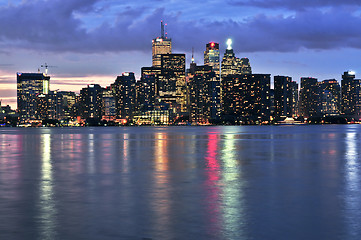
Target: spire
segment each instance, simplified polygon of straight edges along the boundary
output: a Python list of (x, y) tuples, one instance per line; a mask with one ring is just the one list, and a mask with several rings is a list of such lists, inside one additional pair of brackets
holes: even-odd
[(194, 63), (194, 47), (192, 47), (192, 63)]
[(164, 27), (163, 20), (161, 20), (161, 37), (163, 40), (164, 36)]

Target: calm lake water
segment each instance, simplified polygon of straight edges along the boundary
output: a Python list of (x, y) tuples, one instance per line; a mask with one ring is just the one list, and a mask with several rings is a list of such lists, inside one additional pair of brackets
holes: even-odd
[(172, 239), (296, 239), (360, 239), (361, 233), (361, 125), (329, 125), (325, 126), (227, 126), (205, 127), (142, 127), (70, 128), (0, 128), (0, 239), (22, 240), (27, 239), (106, 239), (151, 239), (155, 240)]

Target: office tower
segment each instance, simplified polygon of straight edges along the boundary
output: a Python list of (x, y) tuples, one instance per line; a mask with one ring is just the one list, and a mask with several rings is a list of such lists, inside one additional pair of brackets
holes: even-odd
[(188, 87), (189, 91), (190, 107), (190, 121), (196, 124), (206, 124), (216, 120), (219, 120), (220, 116), (220, 83), (216, 75), (211, 66), (203, 65), (205, 66), (194, 66), (194, 75), (189, 78)]
[(137, 110), (142, 111), (153, 109), (156, 102), (156, 75), (150, 75), (152, 74), (147, 75), (143, 74), (141, 78), (136, 84), (137, 88), (136, 89), (137, 96), (136, 98), (136, 102)]
[(152, 66), (155, 67), (160, 67), (161, 65), (161, 55), (164, 54), (171, 54), (172, 50), (172, 44), (171, 39), (168, 38), (166, 34), (165, 34), (163, 21), (161, 21), (161, 36), (156, 38), (152, 40)]
[(229, 75), (222, 78), (221, 90), (222, 94), (222, 106), (225, 116), (231, 116), (242, 124), (255, 124), (270, 120), (270, 74), (251, 74), (249, 75)]
[(102, 119), (108, 121), (114, 121), (116, 117), (116, 103), (114, 93), (111, 87), (108, 87), (104, 89), (102, 93)]
[(283, 116), (290, 117), (296, 117), (296, 111), (298, 104), (298, 84), (294, 81), (292, 81), (292, 78), (287, 76), (275, 76), (274, 79), (274, 95), (275, 117), (279, 117)]
[(38, 120), (37, 109), (37, 96), (41, 94), (47, 94), (49, 91), (49, 85), (50, 77), (42, 73), (17, 73), (17, 101), (18, 109), (20, 117), (20, 123), (30, 122), (34, 120)]
[(222, 60), (221, 73), (221, 77), (223, 77), (234, 74), (252, 74), (250, 63), (248, 58), (244, 58), (240, 59), (236, 57), (232, 48), (232, 41), (228, 38), (227, 44), (228, 46)]
[(301, 77), (300, 99), (300, 113), (303, 117), (308, 118), (313, 116), (317, 116), (320, 112), (319, 97), (319, 86), (316, 78), (307, 77), (303, 77), (302, 79)]
[(360, 115), (361, 105), (360, 107), (361, 102), (360, 93), (360, 81), (359, 79), (355, 79), (355, 73), (350, 71), (349, 72), (345, 72), (342, 76), (341, 84), (342, 98), (342, 113), (346, 115), (347, 116), (358, 116)]
[(75, 92), (67, 91), (60, 91), (59, 94), (61, 94), (62, 98), (62, 111), (63, 117), (62, 115), (61, 119), (72, 119), (77, 117), (76, 110), (76, 96)]
[(164, 102), (170, 104), (174, 111), (180, 114), (187, 112), (187, 108), (186, 95), (187, 93), (185, 77), (185, 54), (167, 54), (165, 55), (161, 55), (161, 67), (162, 73), (158, 79), (157, 88), (160, 99)]
[(100, 85), (96, 84), (92, 84), (90, 85), (89, 85), (85, 88), (81, 89), (80, 94), (80, 101), (79, 105), (80, 115), (83, 119), (88, 119), (92, 118), (93, 119), (99, 120), (101, 119), (102, 109), (102, 95), (103, 89)]
[(136, 97), (136, 82), (135, 77), (133, 72), (125, 72), (120, 77), (119, 75), (112, 86), (115, 95), (116, 107), (117, 115), (123, 119), (127, 119), (128, 121), (133, 118), (132, 117), (135, 109)]
[(63, 114), (62, 100), (62, 95), (56, 91), (49, 91), (48, 94), (41, 94), (37, 96), (37, 111), (38, 119), (43, 120), (59, 120), (62, 118)]
[(204, 65), (211, 66), (217, 77), (220, 73), (220, 60), (219, 43), (211, 42), (206, 44), (206, 49), (204, 52)]
[(327, 116), (340, 114), (341, 106), (341, 90), (340, 85), (337, 80), (333, 79), (328, 79), (330, 80), (324, 80), (321, 82), (319, 82), (320, 92), (321, 110), (321, 114)]

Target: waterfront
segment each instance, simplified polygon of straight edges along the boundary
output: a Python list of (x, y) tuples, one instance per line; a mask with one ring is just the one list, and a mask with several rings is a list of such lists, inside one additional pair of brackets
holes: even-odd
[(357, 239), (361, 234), (361, 184), (360, 155), (361, 125), (305, 125), (301, 126), (225, 126), (203, 127), (118, 127), (84, 128), (0, 128), (0, 239), (222, 239)]

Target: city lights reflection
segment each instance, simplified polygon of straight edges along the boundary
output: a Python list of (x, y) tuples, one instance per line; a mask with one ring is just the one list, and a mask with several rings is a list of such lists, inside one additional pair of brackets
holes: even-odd
[(360, 169), (358, 147), (358, 138), (356, 132), (347, 132), (345, 142), (346, 140), (345, 167), (345, 185), (345, 207), (347, 214), (345, 215), (348, 221), (348, 233), (350, 236), (357, 237), (361, 232), (361, 225), (359, 221), (361, 214), (360, 212), (361, 208), (361, 204), (358, 193), (360, 189)]
[(89, 156), (88, 163), (88, 173), (95, 173), (95, 163), (94, 140), (94, 134), (89, 134), (88, 137), (88, 152)]
[[(153, 200), (152, 204), (155, 217), (154, 225), (163, 229), (171, 229), (170, 223), (171, 225), (170, 217), (171, 199), (169, 190), (170, 188), (169, 171), (168, 173), (169, 166), (168, 137), (167, 133), (161, 132), (157, 132), (155, 135), (155, 155), (155, 164), (154, 181), (155, 187), (154, 185), (155, 192), (153, 192)], [(168, 237), (171, 239), (171, 236)]]
[(240, 166), (238, 163), (236, 142), (235, 135), (231, 134), (226, 134), (225, 136), (221, 159), (224, 166), (224, 170), (222, 172), (222, 177), (225, 183), (222, 197), (223, 207), (224, 205), (223, 215), (224, 227), (226, 235), (225, 238), (228, 239), (242, 239), (239, 237), (243, 237), (244, 233), (242, 232), (244, 223), (247, 219), (244, 219), (244, 208), (245, 204), (243, 201), (243, 192), (244, 184), (243, 180), (241, 176), (241, 172)]
[(53, 186), (53, 170), (51, 158), (51, 133), (42, 133), (41, 136), (41, 146), (42, 144), (41, 153), (41, 174), (39, 190), (40, 198), (39, 207), (40, 213), (39, 217), (40, 227), (40, 232), (41, 236), (40, 239), (55, 239), (56, 215), (57, 214), (54, 197)]
[(207, 182), (206, 180), (207, 198), (206, 200), (208, 217), (210, 219), (209, 223), (210, 225), (208, 228), (212, 235), (217, 235), (218, 233), (213, 231), (219, 231), (221, 228), (220, 216), (221, 212), (221, 202), (220, 198), (221, 198), (220, 177), (220, 168), (219, 163), (217, 158), (218, 142), (218, 138), (217, 134), (212, 133), (208, 133), (207, 153), (205, 157), (207, 169)]

